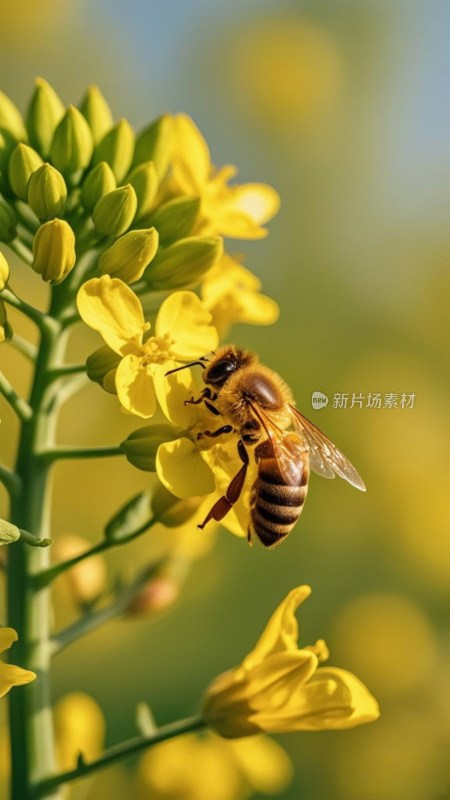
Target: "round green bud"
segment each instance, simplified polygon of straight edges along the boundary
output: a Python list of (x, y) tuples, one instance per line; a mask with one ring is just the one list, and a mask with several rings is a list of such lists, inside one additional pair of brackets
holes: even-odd
[(107, 375), (115, 370), (120, 362), (122, 357), (116, 353), (112, 349), (107, 346), (103, 346), (95, 351), (87, 358), (86, 365), (86, 370), (88, 378), (92, 381), (100, 385), (107, 390), (104, 382)]
[(92, 85), (88, 87), (80, 105), (80, 110), (87, 121), (91, 130), (95, 145), (103, 138), (106, 133), (113, 125), (113, 117), (109, 106), (102, 94), (96, 85)]
[(59, 219), (53, 219), (40, 226), (34, 237), (33, 246), (33, 260), (32, 267), (46, 282), (59, 283), (66, 277), (73, 267), (76, 259), (75, 248), (75, 236), (70, 226), (66, 221)]
[(63, 174), (70, 175), (88, 166), (91, 160), (93, 149), (93, 138), (87, 121), (78, 109), (73, 106), (69, 106), (61, 121), (55, 130), (50, 151), (50, 160)]
[(108, 274), (129, 284), (139, 279), (156, 254), (158, 247), (159, 237), (155, 228), (134, 230), (127, 233), (115, 241), (112, 246), (103, 252), (98, 263), (100, 274)]
[(17, 236), (17, 219), (14, 210), (4, 200), (0, 200), (0, 241), (7, 243), (11, 242)]
[(10, 324), (7, 319), (7, 313), (6, 306), (3, 300), (0, 297), (0, 343), (11, 340), (13, 336), (13, 330)]
[[(155, 490), (152, 497), (152, 511), (156, 519), (166, 527), (178, 527), (186, 522), (197, 512), (199, 505), (199, 499), (195, 497), (185, 499), (181, 499), (175, 496), (171, 493), (160, 483)], [(173, 440), (173, 432), (171, 437)]]
[(156, 227), (159, 233), (161, 242), (166, 245), (183, 238), (188, 237), (197, 219), (201, 202), (200, 198), (182, 197), (177, 197), (161, 205), (155, 213), (151, 215), (152, 224)]
[(0, 127), (5, 129), (14, 137), (16, 141), (27, 141), (27, 135), (21, 114), (14, 104), (4, 93), (0, 91)]
[(31, 176), (43, 163), (39, 154), (32, 148), (20, 142), (11, 154), (8, 165), (8, 173), (9, 183), (14, 193), (22, 200), (26, 201), (28, 197), (28, 183)]
[(137, 166), (130, 174), (127, 181), (132, 185), (136, 193), (138, 205), (136, 215), (136, 219), (140, 219), (145, 215), (149, 213), (153, 206), (159, 186), (159, 179), (154, 165), (152, 161), (147, 161)]
[(15, 525), (5, 520), (0, 519), (0, 546), (4, 546), (12, 543), (16, 541), (20, 538), (20, 532), (19, 528)]
[(134, 150), (134, 133), (130, 125), (126, 119), (122, 119), (111, 128), (97, 145), (94, 154), (94, 165), (104, 160), (110, 165), (118, 182), (122, 181), (127, 174), (132, 161)]
[(36, 81), (35, 90), (31, 98), (26, 115), (26, 124), (28, 132), (30, 144), (39, 152), (44, 159), (48, 157), (54, 133), (56, 128), (64, 114), (64, 106), (59, 97), (49, 83), (39, 77)]
[(92, 212), (98, 201), (106, 194), (116, 188), (116, 180), (113, 172), (110, 166), (104, 160), (90, 170), (83, 184), (81, 195), (82, 202), (87, 211)]
[(159, 446), (164, 443), (177, 438), (178, 434), (172, 426), (161, 424), (163, 425), (151, 425), (142, 427), (132, 432), (120, 445), (121, 450), (125, 453), (127, 459), (132, 465), (141, 470), (154, 472), (156, 469), (156, 456)]
[(6, 196), (10, 194), (10, 186), (8, 180), (8, 163), (11, 155), (17, 145), (17, 142), (10, 132), (5, 129), (0, 129), (0, 191)]
[(59, 171), (49, 164), (45, 163), (34, 172), (29, 179), (28, 186), (28, 203), (30, 207), (41, 220), (46, 220), (62, 216), (64, 212), (67, 195), (67, 188), (63, 177)]
[(137, 200), (135, 192), (132, 185), (128, 184), (112, 191), (103, 196), (97, 203), (93, 212), (92, 217), (96, 230), (100, 233), (105, 235), (117, 237), (124, 233), (130, 226), (135, 216), (137, 205)]
[(157, 255), (145, 277), (146, 282), (151, 290), (165, 290), (182, 288), (198, 282), (202, 275), (215, 264), (223, 254), (223, 241), (221, 237), (189, 237), (178, 241), (166, 248), (160, 248)]
[(8, 281), (10, 272), (9, 265), (4, 255), (0, 250), (0, 291), (3, 291)]
[(172, 155), (174, 141), (172, 117), (167, 113), (159, 118), (139, 134), (136, 139), (135, 150), (133, 165), (137, 165), (146, 161), (153, 161), (157, 173), (160, 178), (164, 176), (168, 169)]

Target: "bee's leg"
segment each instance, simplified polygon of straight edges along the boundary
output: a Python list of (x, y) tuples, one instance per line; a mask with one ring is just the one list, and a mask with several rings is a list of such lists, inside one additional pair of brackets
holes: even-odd
[(213, 393), (209, 387), (206, 387), (202, 392), (199, 398), (195, 399), (192, 397), (188, 400), (184, 401), (184, 405), (195, 405), (207, 400), (211, 400), (213, 401), (217, 399), (217, 393)]
[[(249, 456), (242, 440), (243, 439), (239, 439), (238, 444), (238, 452), (243, 465), (231, 481), (224, 496), (217, 501), (211, 509), (203, 522), (196, 527), (203, 529), (207, 523), (211, 520), (219, 521), (223, 519), (240, 497), (245, 481), (249, 464)], [(232, 426), (223, 426), (227, 428)]]
[(207, 430), (197, 434), (197, 439), (201, 439), (205, 436), (216, 438), (224, 434), (232, 433), (234, 430), (233, 426), (228, 424), (223, 426), (215, 431), (211, 431)]

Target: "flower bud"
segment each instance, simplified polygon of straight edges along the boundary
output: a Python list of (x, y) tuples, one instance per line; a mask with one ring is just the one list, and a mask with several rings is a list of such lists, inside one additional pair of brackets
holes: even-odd
[(121, 182), (125, 177), (130, 167), (132, 161), (134, 149), (134, 133), (130, 125), (126, 119), (122, 119), (113, 126), (105, 135), (95, 148), (94, 159), (94, 165), (104, 160), (109, 164), (118, 182)]
[(87, 90), (80, 105), (80, 110), (87, 121), (91, 130), (94, 143), (96, 144), (103, 138), (106, 133), (113, 125), (113, 117), (109, 106), (99, 89), (96, 85), (90, 85)]
[(189, 568), (189, 564), (186, 559), (168, 558), (160, 566), (137, 594), (132, 599), (127, 607), (126, 612), (129, 616), (157, 613), (171, 607), (178, 598)]
[(27, 135), (20, 112), (14, 104), (4, 93), (0, 91), (0, 127), (5, 129), (18, 141), (27, 141)]
[(136, 193), (138, 205), (136, 215), (136, 219), (140, 219), (150, 211), (154, 203), (159, 184), (159, 180), (153, 162), (147, 161), (137, 166), (129, 175), (128, 180)]
[(120, 279), (127, 283), (131, 283), (139, 279), (156, 254), (158, 247), (159, 236), (155, 228), (139, 230), (133, 230), (118, 238), (111, 247), (104, 251), (100, 257), (98, 264), (101, 275), (107, 274)]
[(182, 525), (194, 516), (198, 510), (199, 506), (199, 497), (193, 497), (186, 499), (180, 499), (167, 490), (165, 486), (159, 484), (152, 497), (152, 511), (156, 519), (164, 526), (170, 528), (175, 528)]
[(140, 428), (134, 431), (121, 443), (120, 448), (125, 454), (128, 461), (134, 466), (140, 470), (154, 472), (156, 468), (155, 464), (157, 451), (160, 445), (165, 442), (175, 439), (178, 435), (173, 427), (166, 425), (148, 425)]
[(31, 176), (43, 163), (39, 154), (32, 148), (25, 144), (21, 143), (14, 149), (9, 159), (8, 168), (8, 173), (9, 183), (14, 193), (22, 200), (27, 201), (28, 195), (28, 183)]
[(109, 192), (98, 201), (93, 212), (92, 217), (96, 230), (102, 234), (117, 237), (124, 233), (130, 226), (134, 218), (137, 207), (137, 200), (135, 192), (131, 185), (128, 184)]
[(17, 526), (5, 520), (0, 519), (0, 546), (4, 546), (12, 543), (16, 541), (20, 538), (20, 532)]
[(43, 158), (47, 158), (49, 154), (54, 132), (64, 113), (64, 106), (60, 99), (52, 87), (42, 78), (36, 79), (36, 87), (29, 104), (26, 116), (26, 122), (30, 144), (40, 153)]
[(10, 271), (9, 269), (9, 265), (4, 255), (0, 250), (0, 293), (4, 289), (7, 282), (9, 278)]
[(178, 241), (164, 249), (160, 249), (152, 264), (151, 268), (146, 275), (147, 286), (153, 290), (165, 290), (185, 287), (198, 281), (202, 275), (216, 263), (223, 253), (223, 241), (221, 237), (189, 237)]
[(0, 297), (0, 343), (11, 340), (13, 336), (13, 330), (10, 324), (7, 319), (7, 315), (6, 306), (3, 300)]
[(88, 166), (92, 156), (93, 148), (93, 138), (88, 124), (81, 112), (73, 106), (69, 106), (65, 114), (56, 129), (53, 138), (50, 151), (50, 157), (52, 162), (62, 173), (70, 175)]
[(110, 381), (106, 380), (110, 373), (114, 373), (122, 357), (106, 345), (93, 352), (87, 359), (86, 364), (86, 369), (87, 375), (90, 380), (99, 384), (104, 388), (109, 385)]
[(67, 195), (67, 188), (63, 177), (59, 171), (47, 162), (32, 173), (28, 183), (28, 203), (30, 207), (41, 220), (47, 220), (62, 216), (64, 212)]
[(8, 164), (11, 154), (17, 145), (16, 139), (12, 136), (10, 132), (5, 129), (0, 129), (0, 191), (6, 196), (11, 195), (8, 179)]
[(7, 243), (11, 242), (17, 236), (17, 219), (14, 210), (4, 201), (0, 199), (0, 241)]
[[(100, 555), (92, 555), (62, 573), (57, 579), (60, 588), (64, 587), (77, 605), (84, 605), (94, 602), (104, 590), (107, 582), (107, 572), (104, 558)], [(80, 556), (91, 548), (91, 543), (86, 539), (77, 535), (67, 534), (59, 538), (54, 544), (52, 550), (52, 556), (56, 562), (62, 562)]]
[(153, 161), (157, 173), (159, 178), (163, 177), (168, 169), (173, 149), (174, 136), (173, 133), (173, 121), (170, 115), (164, 114), (139, 134), (136, 140), (133, 164), (134, 166), (146, 161)]
[(176, 240), (188, 237), (192, 229), (197, 218), (200, 207), (200, 198), (180, 197), (171, 200), (161, 206), (152, 217), (152, 222), (158, 231), (161, 243), (165, 244), (170, 244)]
[(116, 188), (116, 180), (113, 172), (110, 166), (103, 160), (89, 172), (83, 184), (82, 189), (81, 197), (83, 204), (87, 211), (92, 212), (98, 201), (106, 194)]
[(57, 218), (41, 225), (35, 235), (33, 243), (33, 260), (32, 267), (34, 271), (42, 276), (43, 280), (55, 283), (61, 282), (73, 268), (76, 259), (75, 248), (75, 235), (67, 222)]
[(79, 692), (75, 692), (65, 696), (56, 704), (54, 717), (57, 757), (59, 768), (64, 771), (76, 768), (80, 754), (86, 760), (94, 760), (100, 756), (104, 745), (105, 731), (105, 722), (103, 714), (98, 704), (89, 695)]

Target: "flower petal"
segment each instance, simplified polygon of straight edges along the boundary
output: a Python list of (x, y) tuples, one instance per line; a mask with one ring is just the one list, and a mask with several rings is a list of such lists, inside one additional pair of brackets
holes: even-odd
[(151, 370), (153, 365), (142, 366), (142, 359), (134, 355), (129, 355), (124, 357), (117, 368), (115, 380), (117, 392), (119, 400), (123, 407), (129, 412), (145, 419), (152, 417), (155, 413), (157, 405), (153, 378)]
[(172, 165), (173, 178), (178, 187), (184, 194), (193, 195), (201, 194), (202, 189), (208, 180), (211, 166), (209, 148), (203, 136), (191, 118), (185, 114), (179, 114), (174, 117), (175, 150)]
[(2, 653), (10, 648), (13, 642), (17, 641), (18, 637), (17, 632), (12, 628), (8, 627), (0, 628), (0, 653)]
[(167, 376), (168, 371), (175, 369), (177, 365), (175, 361), (168, 361), (162, 365), (153, 365), (153, 373), (155, 389), (158, 402), (164, 414), (173, 424), (185, 429), (195, 423), (197, 415), (197, 406), (185, 405), (185, 401), (194, 394), (198, 393), (197, 386), (190, 369), (182, 370)]
[(186, 291), (175, 292), (164, 301), (158, 314), (155, 326), (156, 337), (169, 335), (174, 342), (171, 349), (174, 358), (183, 361), (193, 360), (208, 353), (218, 345), (218, 337), (216, 329), (212, 325), (212, 317), (194, 292)]
[(142, 308), (139, 300), (132, 290), (121, 280), (105, 275), (100, 278), (87, 281), (79, 290), (77, 299), (78, 309), (81, 316), (85, 323), (100, 333), (107, 344), (117, 353), (124, 354), (137, 350), (141, 345), (144, 332), (148, 330), (150, 326), (145, 321)]
[(36, 674), (34, 672), (26, 670), (16, 666), (2, 663), (0, 666), (0, 697), (3, 697), (13, 686), (27, 684), (36, 678)]
[(309, 586), (303, 585), (289, 592), (289, 593), (272, 615), (255, 647), (244, 660), (243, 664), (247, 670), (270, 655), (284, 651), (293, 652), (297, 650), (298, 638), (298, 625), (295, 612), (299, 605), (310, 596), (311, 590)]
[(156, 459), (156, 467), (159, 478), (166, 488), (178, 497), (185, 499), (195, 496), (201, 496), (212, 493), (215, 487), (214, 476), (211, 470), (202, 457), (195, 444), (187, 438), (183, 437), (164, 444), (159, 447)]
[(261, 183), (248, 183), (234, 188), (233, 205), (235, 209), (243, 212), (260, 225), (265, 223), (276, 215), (280, 206), (280, 198), (277, 192), (270, 185)]

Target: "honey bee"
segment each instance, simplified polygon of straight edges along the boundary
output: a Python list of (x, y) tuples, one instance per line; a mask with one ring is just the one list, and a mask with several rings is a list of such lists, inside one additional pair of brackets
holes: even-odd
[(221, 521), (238, 500), (244, 487), (250, 462), (248, 448), (252, 447), (257, 468), (257, 475), (250, 493), (250, 515), (247, 538), (251, 545), (253, 535), (257, 536), (265, 547), (272, 548), (285, 539), (298, 521), (307, 495), (310, 468), (324, 478), (333, 478), (337, 475), (361, 491), (365, 491), (365, 485), (353, 465), (320, 430), (297, 410), (290, 388), (275, 372), (260, 363), (255, 354), (232, 345), (226, 345), (211, 354), (171, 372), (197, 365), (202, 366), (205, 387), (198, 398), (186, 400), (185, 405), (203, 403), (212, 415), (223, 418), (225, 423), (213, 431), (206, 430), (197, 435), (216, 438), (231, 433), (238, 434), (237, 447), (242, 466), (231, 481), (225, 493), (213, 506), (199, 527), (203, 529), (210, 520)]

